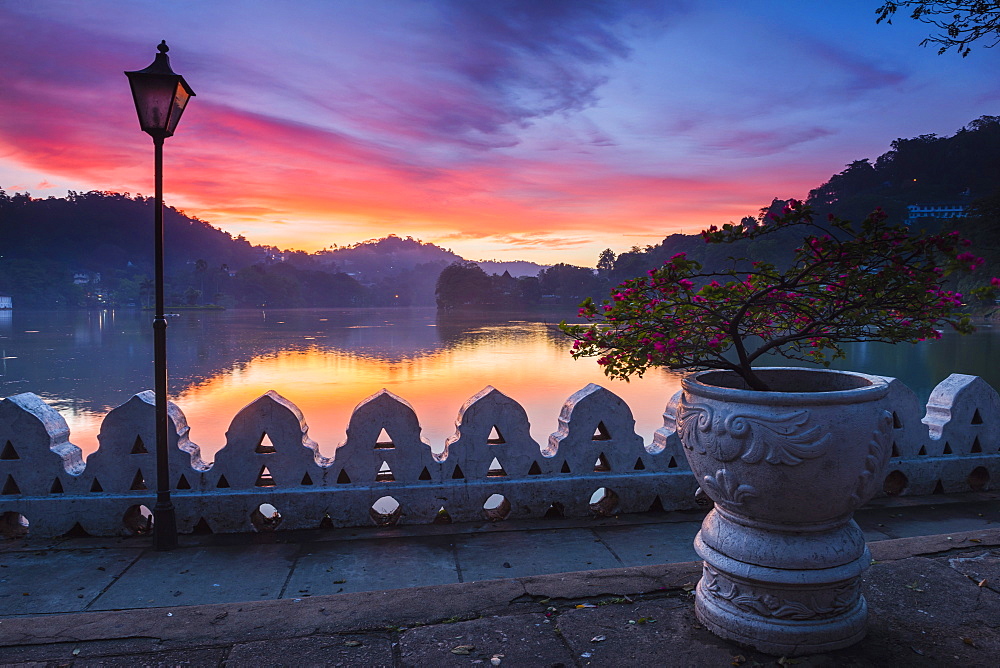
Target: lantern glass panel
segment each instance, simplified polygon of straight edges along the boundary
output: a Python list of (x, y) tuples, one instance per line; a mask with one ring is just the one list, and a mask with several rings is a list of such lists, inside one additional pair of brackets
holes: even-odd
[[(164, 133), (167, 129), (173, 102), (178, 84), (174, 77), (145, 76), (145, 77), (130, 77), (130, 81), (137, 112), (142, 130), (149, 133)], [(176, 128), (176, 119), (172, 124)]]
[(170, 111), (170, 115), (166, 127), (167, 136), (172, 135), (191, 96), (180, 81), (177, 81), (173, 94), (172, 105)]

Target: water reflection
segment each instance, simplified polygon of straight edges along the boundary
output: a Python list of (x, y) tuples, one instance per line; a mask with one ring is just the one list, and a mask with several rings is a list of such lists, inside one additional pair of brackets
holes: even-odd
[[(187, 414), (193, 437), (209, 460), (224, 443), (228, 422), (245, 405), (270, 388), (280, 392), (303, 409), (311, 434), (327, 456), (342, 439), (352, 409), (366, 397), (384, 387), (413, 403), (431, 445), (438, 449), (453, 431), (457, 411), (468, 398), (489, 384), (524, 404), (532, 423), (532, 435), (542, 443), (555, 428), (560, 406), (569, 395), (592, 381), (619, 393), (634, 410), (638, 431), (648, 441), (662, 422), (661, 413), (669, 397), (679, 388), (679, 374), (656, 370), (630, 383), (606, 380), (593, 360), (573, 361), (568, 354), (568, 341), (553, 325), (569, 313), (501, 314), (437, 314), (434, 309), (304, 309), (281, 311), (237, 310), (186, 314), (170, 319), (168, 334), (171, 396)], [(111, 312), (7, 313), (6, 322), (0, 312), (0, 350), (5, 351), (0, 369), (0, 397), (29, 390), (41, 395), (68, 418), (73, 441), (89, 452), (96, 449), (100, 421), (106, 411), (152, 385), (152, 316), (137, 311)], [(1000, 340), (990, 328), (966, 338), (946, 334), (940, 342), (917, 345), (854, 344), (834, 366), (900, 377), (925, 399), (933, 386), (952, 372), (978, 373), (1000, 388), (1000, 372), (990, 364)], [(765, 363), (787, 365), (779, 357)]]
[[(194, 439), (209, 459), (222, 446), (229, 420), (245, 405), (270, 388), (278, 391), (300, 406), (322, 451), (328, 455), (342, 439), (351, 410), (366, 397), (384, 387), (412, 402), (420, 418), (425, 435), (437, 450), (454, 430), (454, 420), (462, 403), (485, 386), (491, 384), (524, 404), (532, 421), (534, 438), (544, 441), (554, 429), (561, 402), (589, 382), (603, 383), (623, 395), (637, 413), (638, 429), (649, 438), (660, 425), (663, 406), (678, 386), (678, 377), (662, 371), (637, 384), (609, 383), (592, 362), (574, 362), (566, 352), (568, 342), (551, 324), (565, 316), (559, 313), (519, 315), (517, 320), (491, 314), (438, 315), (434, 309), (305, 309), (284, 311), (234, 311), (184, 314), (170, 320), (168, 332), (171, 398), (186, 411)], [(28, 390), (41, 395), (64, 414), (71, 426), (72, 440), (89, 452), (97, 448), (96, 435), (104, 413), (152, 383), (152, 337), (149, 316), (137, 312), (99, 313), (17, 313), (7, 345), (18, 350), (15, 368), (0, 380), (0, 397)]]

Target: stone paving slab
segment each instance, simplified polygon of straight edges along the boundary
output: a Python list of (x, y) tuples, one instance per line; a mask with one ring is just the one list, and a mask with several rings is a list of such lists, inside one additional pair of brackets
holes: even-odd
[(147, 668), (172, 668), (178, 666), (193, 666), (216, 667), (221, 665), (229, 650), (228, 646), (218, 648), (175, 650), (176, 651), (149, 653), (140, 656), (132, 655), (104, 656), (88, 658), (75, 658), (72, 662), (73, 668), (134, 668), (138, 667)]
[(923, 504), (918, 506), (898, 506), (866, 508), (856, 513), (855, 518), (869, 539), (879, 540), (869, 534), (879, 533), (885, 537), (891, 539), (941, 534), (946, 531), (956, 532), (988, 529), (1000, 526), (1000, 505), (995, 501), (984, 501), (980, 503), (961, 502), (953, 503), (927, 504), (928, 497), (922, 497)]
[(297, 668), (305, 666), (395, 666), (393, 641), (389, 634), (345, 634), (341, 635), (320, 635), (301, 638), (259, 641), (235, 645), (226, 657), (225, 668), (258, 668), (262, 666)]
[(588, 529), (573, 529), (569, 530), (527, 531), (497, 534), (455, 536), (455, 544), (463, 581), (475, 581), (588, 570), (615, 568), (623, 565), (594, 532)]
[(453, 545), (450, 537), (432, 537), (428, 538), (412, 538), (405, 541), (392, 539), (365, 541), (355, 541), (347, 551), (338, 543), (309, 544), (306, 552), (298, 558), (284, 594), (285, 598), (363, 591), (406, 588), (418, 586), (455, 583), (459, 581)]
[(693, 613), (693, 597), (688, 596), (632, 604), (614, 603), (593, 608), (575, 608), (559, 615), (557, 624), (562, 636), (573, 652), (574, 660), (584, 666), (729, 666), (740, 652), (734, 652), (733, 644), (719, 639), (698, 624)]
[(405, 666), (464, 667), (473, 664), (491, 666), (494, 658), (499, 659), (502, 666), (574, 666), (571, 653), (559, 634), (554, 620), (541, 613), (491, 617), (422, 627), (406, 630), (400, 637), (400, 665)]
[(278, 598), (291, 570), (294, 557), (299, 549), (297, 545), (278, 544), (186, 549), (167, 552), (149, 552), (109, 587), (91, 606), (95, 609), (149, 608), (210, 603), (236, 602)]
[(694, 537), (700, 528), (700, 524), (690, 523), (670, 523), (619, 527), (597, 528), (593, 530), (621, 561), (623, 565), (632, 566), (693, 561), (699, 559), (693, 547)]
[(48, 550), (9, 552), (0, 555), (0, 609), (5, 614), (37, 614), (82, 611), (106, 588), (139, 558), (141, 551), (134, 549), (106, 549), (102, 550)]

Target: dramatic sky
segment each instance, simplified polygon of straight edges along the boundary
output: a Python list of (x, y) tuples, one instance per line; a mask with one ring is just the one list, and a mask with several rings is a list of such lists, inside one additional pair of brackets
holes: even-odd
[(152, 194), (152, 146), (137, 124), (123, 69), (141, 69), (152, 61), (158, 41), (167, 39), (172, 65), (197, 92), (166, 150), (166, 202), (250, 241), (310, 251), (396, 233), (439, 244), (472, 259), (524, 259), (593, 265), (601, 248), (622, 250), (754, 213), (774, 197), (801, 197), (854, 159), (878, 156), (895, 137), (953, 133), (975, 117), (1000, 114), (1000, 49), (976, 49), (965, 59), (917, 45), (929, 28), (900, 15), (892, 26), (874, 24), (878, 0), (634, 0), (630, 1), (560, 0), (0, 0), (0, 188), (40, 197), (93, 190)]

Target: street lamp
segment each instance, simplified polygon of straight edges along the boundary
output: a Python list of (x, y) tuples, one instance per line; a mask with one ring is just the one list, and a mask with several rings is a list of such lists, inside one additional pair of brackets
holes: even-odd
[(166, 323), (164, 299), (163, 197), (162, 188), (162, 151), (164, 139), (172, 135), (189, 100), (195, 94), (182, 77), (171, 70), (167, 53), (169, 47), (161, 40), (153, 63), (143, 70), (126, 71), (139, 120), (141, 129), (152, 137), (154, 145), (155, 179), (155, 257), (154, 366), (157, 498), (154, 510), (154, 545), (157, 550), (169, 550), (177, 546), (176, 515), (170, 496), (167, 397)]

